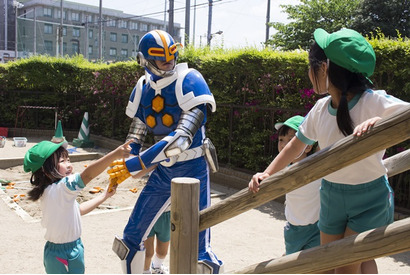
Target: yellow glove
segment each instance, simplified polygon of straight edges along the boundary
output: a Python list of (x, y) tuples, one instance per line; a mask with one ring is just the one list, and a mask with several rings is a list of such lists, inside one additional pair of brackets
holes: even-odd
[(110, 182), (109, 187), (109, 191), (112, 191), (111, 187), (121, 183), (129, 177), (131, 176), (125, 164), (125, 160), (117, 160), (113, 162), (112, 162), (110, 166), (112, 167), (107, 172), (109, 175), (109, 180)]

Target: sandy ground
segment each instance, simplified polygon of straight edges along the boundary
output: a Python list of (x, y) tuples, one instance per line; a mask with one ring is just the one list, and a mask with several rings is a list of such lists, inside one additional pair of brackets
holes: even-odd
[[(27, 200), (25, 196), (19, 196), (17, 202), (13, 201), (14, 195), (25, 195), (30, 188), (29, 180), (30, 174), (23, 172), (22, 166), (16, 166), (5, 169), (0, 169), (0, 179), (7, 180), (14, 182), (14, 189), (7, 189), (5, 184), (0, 192), (0, 231), (3, 235), (0, 244), (0, 273), (44, 273), (42, 258), (45, 231), (40, 225), (41, 213), (38, 204)], [(257, 263), (281, 256), (284, 252), (283, 233), (284, 217), (282, 204), (275, 202), (270, 202), (262, 206), (251, 210), (217, 225), (212, 228), (212, 248), (219, 258), (225, 262), (225, 272), (238, 270)], [(128, 190), (137, 187), (140, 191), (144, 185), (144, 180), (129, 179), (120, 185), (116, 195), (109, 199), (100, 207), (82, 218), (83, 233), (82, 238), (85, 248), (86, 273), (103, 273), (110, 274), (121, 273), (119, 260), (111, 249), (114, 234), (121, 235), (139, 193), (134, 193)], [(403, 253), (377, 259), (379, 273), (402, 274), (410, 274), (410, 251)], [(29, 148), (40, 140), (36, 138), (29, 138), (26, 147), (14, 147), (12, 139), (8, 139), (4, 148), (0, 148), (0, 159), (22, 157)], [(88, 192), (93, 186), (107, 187), (107, 173), (103, 173), (88, 184), (79, 200), (87, 200), (96, 195)], [(217, 203), (238, 190), (212, 183), (213, 196), (212, 205)], [(91, 160), (74, 163), (75, 171), (81, 171)], [(74, 152), (84, 152), (84, 149), (68, 147)], [(108, 152), (100, 147), (89, 151)], [(166, 261), (168, 265), (169, 255)]]

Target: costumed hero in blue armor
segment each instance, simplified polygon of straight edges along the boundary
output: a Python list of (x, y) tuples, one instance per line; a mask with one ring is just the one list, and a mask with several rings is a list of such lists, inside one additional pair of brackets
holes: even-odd
[[(176, 177), (188, 177), (200, 179), (200, 210), (210, 206), (210, 193), (209, 170), (217, 168), (217, 162), (210, 157), (207, 145), (211, 144), (205, 135), (205, 126), (207, 115), (207, 104), (214, 112), (216, 107), (214, 98), (202, 75), (194, 69), (189, 69), (186, 63), (176, 64), (178, 53), (178, 45), (168, 33), (160, 30), (154, 30), (144, 35), (139, 44), (139, 51), (138, 56), (139, 62), (145, 69), (146, 73), (138, 81), (130, 96), (126, 113), (133, 120), (126, 140), (133, 139), (133, 156), (125, 160), (125, 167), (131, 175), (137, 176), (144, 171), (154, 169), (138, 199), (123, 233), (123, 238), (116, 237), (112, 248), (122, 260), (123, 271), (129, 273), (142, 273), (145, 255), (144, 242), (156, 221), (170, 205), (171, 180)], [(219, 273), (222, 265), (210, 248), (210, 230), (206, 229), (199, 234), (198, 270), (202, 272)], [(140, 153), (146, 135), (148, 131), (153, 133), (156, 143)]]

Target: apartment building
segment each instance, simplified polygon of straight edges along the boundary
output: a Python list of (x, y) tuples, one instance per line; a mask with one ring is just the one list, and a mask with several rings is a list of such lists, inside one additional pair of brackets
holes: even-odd
[[(61, 1), (56, 0), (19, 0), (25, 6), (13, 9), (17, 12), (17, 41), (18, 57), (26, 57), (36, 54), (46, 54), (52, 56), (61, 55), (61, 49), (58, 38), (62, 37), (62, 54), (71, 56), (79, 54), (90, 60), (97, 60), (99, 56), (99, 32), (100, 28), (99, 7), (71, 2), (63, 1), (63, 11), (61, 15)], [(102, 58), (106, 61), (114, 61), (127, 60), (136, 56), (139, 40), (146, 32), (155, 29), (167, 30), (168, 22), (161, 20), (129, 14), (118, 10), (102, 8)], [(174, 23), (174, 38), (180, 42), (181, 29), (180, 24)], [(61, 16), (63, 20), (61, 25)]]

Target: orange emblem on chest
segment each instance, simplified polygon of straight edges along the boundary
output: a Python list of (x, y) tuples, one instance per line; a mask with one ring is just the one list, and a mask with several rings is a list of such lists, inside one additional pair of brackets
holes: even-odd
[(156, 112), (158, 113), (164, 109), (164, 98), (162, 96), (158, 95), (152, 100), (152, 109)]

